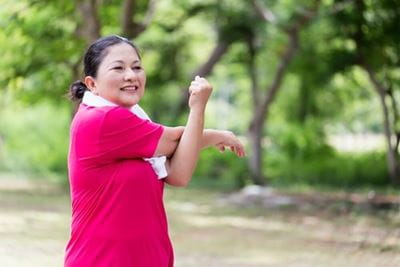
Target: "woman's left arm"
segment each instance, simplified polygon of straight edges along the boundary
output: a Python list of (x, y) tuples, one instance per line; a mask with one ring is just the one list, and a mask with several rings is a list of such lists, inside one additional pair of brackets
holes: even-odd
[(213, 146), (217, 147), (221, 152), (225, 150), (225, 147), (229, 147), (237, 156), (241, 157), (245, 156), (245, 152), (244, 148), (242, 144), (235, 134), (230, 131), (222, 130), (208, 129), (204, 129), (203, 134), (202, 142), (201, 146), (203, 149), (208, 147)]
[[(243, 146), (239, 139), (231, 132), (229, 131), (210, 129), (204, 129), (201, 142), (201, 150), (211, 146), (214, 146), (222, 152), (225, 150), (225, 147), (229, 147), (237, 156), (241, 157), (245, 156), (245, 151)], [(168, 158), (165, 165), (168, 173), (170, 174), (171, 162)], [(173, 182), (171, 183), (167, 178), (166, 182), (174, 186), (177, 186)], [(177, 144), (179, 141), (177, 139)]]
[(175, 151), (185, 128), (185, 127), (181, 126), (175, 127), (170, 127), (164, 126), (163, 134), (161, 136), (156, 149), (154, 156), (164, 156), (171, 157)]
[[(214, 146), (221, 151), (225, 151), (225, 147), (229, 147), (236, 155), (240, 157), (245, 156), (244, 148), (240, 141), (231, 131), (211, 129), (204, 129), (203, 132), (201, 144), (201, 148), (204, 149), (209, 147)], [(165, 156), (170, 157), (174, 152), (184, 131), (185, 127), (181, 126), (176, 127), (165, 127), (164, 132), (162, 136), (154, 156)]]

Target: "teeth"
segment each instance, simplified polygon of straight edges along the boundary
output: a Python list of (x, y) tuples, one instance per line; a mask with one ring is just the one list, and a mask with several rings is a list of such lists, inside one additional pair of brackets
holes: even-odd
[(138, 86), (129, 86), (121, 88), (121, 90), (137, 90), (138, 88)]

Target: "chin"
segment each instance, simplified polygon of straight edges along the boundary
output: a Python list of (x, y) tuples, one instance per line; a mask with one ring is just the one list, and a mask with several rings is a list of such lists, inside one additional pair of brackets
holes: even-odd
[(120, 104), (122, 105), (120, 106), (129, 107), (129, 108), (139, 103), (139, 99), (134, 99), (136, 100), (128, 101), (124, 101), (124, 102)]

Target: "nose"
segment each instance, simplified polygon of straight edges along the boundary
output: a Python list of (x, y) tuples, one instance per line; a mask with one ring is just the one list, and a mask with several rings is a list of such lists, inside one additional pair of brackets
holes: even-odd
[(137, 73), (135, 71), (130, 68), (128, 68), (125, 73), (124, 79), (127, 81), (132, 81), (136, 79), (137, 77)]

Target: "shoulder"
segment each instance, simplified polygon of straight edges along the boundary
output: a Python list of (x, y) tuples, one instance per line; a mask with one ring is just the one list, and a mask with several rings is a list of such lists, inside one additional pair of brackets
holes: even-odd
[(117, 129), (124, 128), (124, 130), (136, 128), (135, 129), (150, 127), (151, 122), (149, 120), (143, 119), (132, 112), (128, 109), (123, 107), (118, 106), (116, 107), (111, 107), (103, 111), (104, 115), (102, 121), (102, 129), (107, 131), (107, 129), (113, 131)]
[(143, 119), (142, 119), (128, 109), (120, 106), (117, 106), (113, 107), (107, 107), (101, 111), (100, 111), (104, 117), (105, 122), (110, 122), (114, 124), (123, 122), (127, 120), (132, 121), (143, 121)]
[(103, 107), (102, 110), (103, 108), (102, 112), (104, 112), (105, 116), (110, 117), (119, 117), (123, 118), (128, 117), (138, 117), (128, 109), (120, 106), (115, 106), (113, 107)]
[(74, 119), (79, 120), (83, 120), (87, 122), (92, 121), (102, 120), (109, 117), (114, 118), (115, 118), (122, 117), (120, 118), (128, 117), (132, 117), (132, 114), (128, 109), (118, 106), (93, 107), (82, 104), (81, 104), (74, 118)]
[(94, 129), (99, 128), (109, 117), (112, 120), (118, 117), (121, 117), (129, 115), (129, 110), (124, 109), (120, 107), (114, 107), (110, 106), (102, 107), (91, 107), (84, 104), (81, 104), (73, 119), (72, 124), (72, 128), (86, 129)]

